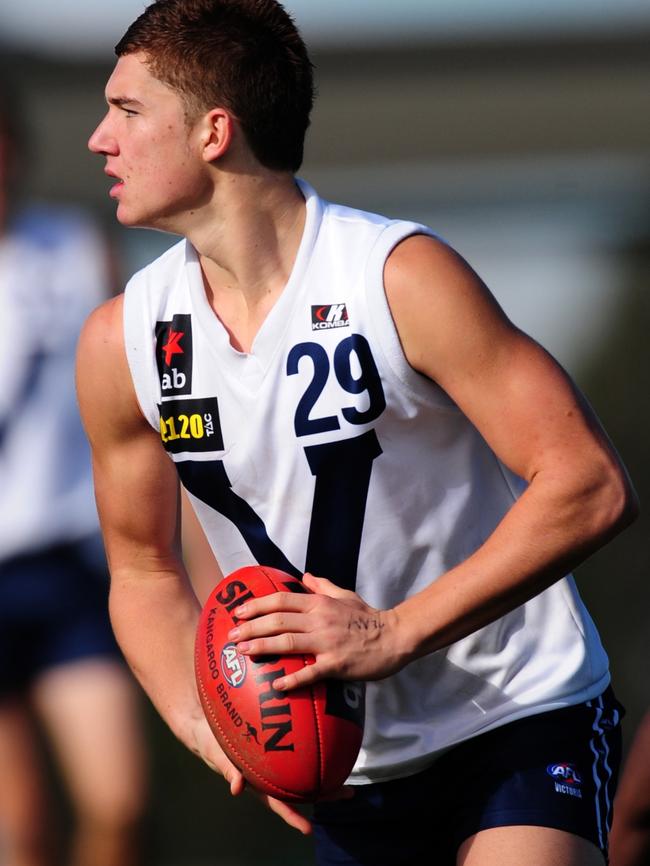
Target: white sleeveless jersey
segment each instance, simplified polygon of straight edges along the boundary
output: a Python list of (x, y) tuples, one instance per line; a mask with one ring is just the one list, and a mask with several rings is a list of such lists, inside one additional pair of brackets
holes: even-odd
[(3, 335), (0, 344), (0, 368), (3, 374), (0, 396), (0, 561), (15, 555), (36, 551), (54, 544), (77, 541), (99, 531), (94, 500), (90, 453), (78, 413), (74, 382), (75, 353), (78, 334), (87, 315), (107, 294), (108, 275), (105, 251), (98, 234), (85, 215), (72, 210), (34, 206), (24, 213), (0, 241), (0, 308), (3, 318)]
[[(300, 575), (307, 570), (356, 591), (373, 607), (389, 609), (468, 557), (490, 534), (525, 486), (497, 460), (478, 432), (441, 389), (406, 363), (384, 294), (383, 269), (388, 254), (401, 239), (430, 229), (326, 203), (301, 181), (307, 204), (306, 226), (291, 278), (257, 334), (250, 355), (235, 350), (205, 295), (197, 253), (187, 241), (178, 244), (131, 280), (125, 294), (125, 330), (128, 359), (140, 406), (172, 457), (224, 573), (257, 562)], [(609, 682), (607, 657), (570, 576), (504, 617), (447, 648), (413, 662), (392, 677), (367, 685), (364, 745), (350, 781), (359, 783), (405, 776), (425, 766), (449, 746), (511, 720), (586, 700), (599, 694)]]

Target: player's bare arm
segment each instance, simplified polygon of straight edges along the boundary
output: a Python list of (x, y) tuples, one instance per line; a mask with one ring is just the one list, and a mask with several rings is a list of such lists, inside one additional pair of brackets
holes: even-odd
[(381, 679), (416, 658), (461, 639), (531, 598), (576, 566), (632, 520), (636, 512), (635, 498), (624, 469), (593, 413), (562, 368), (540, 346), (512, 325), (472, 269), (446, 245), (424, 235), (406, 239), (389, 257), (385, 270), (385, 290), (405, 354), (412, 367), (440, 385), (473, 423), (502, 462), (529, 483), (526, 493), (515, 503), (492, 534), (474, 554), (419, 593), (389, 611), (375, 611), (353, 593), (341, 590), (328, 580), (304, 579), (317, 596), (272, 596), (250, 602), (237, 615), (243, 619), (258, 617), (254, 622), (240, 623), (235, 635), (243, 652), (315, 652), (317, 664), (275, 686), (287, 688), (328, 675), (370, 679)]
[[(82, 415), (92, 449), (96, 495), (111, 573), (110, 610), (116, 637), (137, 678), (172, 731), (187, 747), (226, 778), (234, 795), (244, 789), (243, 777), (222, 752), (208, 726), (196, 692), (193, 662), (194, 642), (199, 606), (182, 564), (179, 535), (179, 488), (176, 470), (162, 448), (159, 437), (142, 416), (135, 397), (124, 351), (121, 296), (99, 307), (87, 321), (80, 340), (77, 365), (77, 386)], [(309, 832), (309, 822), (287, 805), (266, 797), (269, 807), (301, 832)]]
[(637, 511), (636, 498), (622, 464), (590, 407), (561, 367), (535, 342), (512, 325), (478, 277), (457, 254), (441, 242), (420, 235), (404, 242), (388, 260), (385, 277), (387, 295), (408, 362), (443, 387), (483, 436), (499, 459), (530, 485), (480, 549), (420, 595), (403, 603), (395, 613), (406, 622), (412, 645), (408, 652), (430, 652), (457, 640), (521, 604), (567, 573), (632, 521)]
[[(195, 707), (192, 679), (182, 667), (188, 653), (178, 653), (165, 639), (165, 621), (151, 623), (151, 635), (146, 635), (149, 594), (155, 593), (159, 600), (168, 598), (169, 614), (185, 636), (189, 650), (192, 630), (198, 614), (198, 605), (186, 588), (177, 537), (177, 510), (178, 482), (173, 467), (160, 447), (155, 434), (140, 413), (129, 377), (122, 342), (120, 297), (101, 307), (89, 318), (81, 337), (78, 354), (77, 377), (80, 406), (93, 453), (96, 493), (111, 570), (111, 613), (116, 634), (137, 677), (176, 734), (185, 741), (189, 735), (183, 728)], [(165, 683), (156, 681), (155, 669), (167, 671)], [(166, 689), (175, 682), (175, 695), (166, 694)]]

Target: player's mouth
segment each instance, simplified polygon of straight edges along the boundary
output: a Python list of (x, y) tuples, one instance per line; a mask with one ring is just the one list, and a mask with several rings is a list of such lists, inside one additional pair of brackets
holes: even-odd
[(124, 186), (124, 181), (118, 178), (118, 182), (111, 187), (109, 191), (109, 196), (113, 198), (118, 197)]
[(123, 179), (119, 178), (115, 173), (108, 169), (105, 169), (105, 173), (111, 178), (118, 180), (109, 190), (109, 196), (113, 198), (117, 197), (121, 191), (124, 186), (124, 182)]

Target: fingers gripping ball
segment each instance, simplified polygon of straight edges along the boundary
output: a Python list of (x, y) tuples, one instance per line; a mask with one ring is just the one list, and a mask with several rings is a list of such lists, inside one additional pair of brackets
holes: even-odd
[(353, 766), (360, 748), (363, 730), (363, 688), (360, 684), (334, 680), (326, 680), (287, 692), (274, 691), (272, 684), (276, 678), (296, 671), (313, 662), (313, 656), (301, 654), (278, 656), (243, 657), (226, 635), (237, 621), (232, 611), (246, 600), (279, 591), (305, 593), (309, 591), (299, 580), (281, 571), (265, 566), (251, 566), (237, 570), (222, 580), (212, 592), (203, 609), (197, 631), (195, 651), (195, 665), (198, 689), (203, 708), (211, 728), (221, 747), (251, 785), (269, 795), (291, 802), (310, 802), (335, 791), (343, 785)]

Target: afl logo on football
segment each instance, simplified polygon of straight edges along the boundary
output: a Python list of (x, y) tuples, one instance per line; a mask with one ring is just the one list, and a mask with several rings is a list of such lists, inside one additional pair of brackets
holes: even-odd
[(232, 687), (237, 688), (243, 684), (246, 676), (246, 660), (244, 656), (239, 653), (233, 643), (229, 643), (223, 646), (221, 653), (221, 668), (223, 675), (226, 680)]
[(563, 763), (552, 764), (547, 767), (547, 772), (555, 779), (567, 785), (576, 786), (580, 786), (583, 781), (573, 765), (568, 763), (562, 762)]

